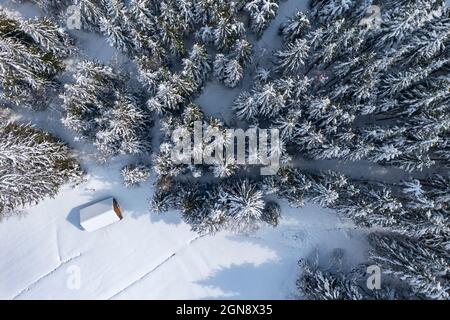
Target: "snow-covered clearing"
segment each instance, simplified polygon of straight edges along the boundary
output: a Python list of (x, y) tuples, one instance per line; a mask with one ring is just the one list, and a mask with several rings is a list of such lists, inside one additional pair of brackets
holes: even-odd
[[(70, 299), (84, 298), (93, 299), (128, 298), (171, 299), (234, 298), (238, 299), (267, 298), (279, 299), (295, 297), (295, 281), (298, 274), (297, 262), (299, 258), (309, 256), (317, 246), (324, 255), (334, 248), (347, 248), (352, 264), (362, 261), (366, 247), (363, 235), (354, 230), (352, 225), (339, 221), (333, 213), (310, 205), (300, 209), (293, 209), (283, 206), (284, 216), (278, 229), (268, 227), (248, 236), (224, 233), (201, 237), (191, 231), (176, 212), (160, 215), (148, 211), (148, 199), (151, 195), (151, 182), (132, 190), (125, 189), (120, 183), (118, 174), (120, 166), (91, 168), (89, 181), (75, 188), (66, 187), (55, 199), (49, 199), (29, 209), (25, 216), (9, 218), (0, 224), (0, 298), (7, 299), (55, 298)], [(78, 216), (80, 205), (109, 195), (116, 196), (123, 210), (124, 217), (122, 221), (92, 233), (80, 230)], [(74, 270), (80, 270), (81, 287), (77, 290), (68, 285)]]
[[(75, 141), (59, 124), (59, 110), (52, 109), (49, 113), (33, 114), (22, 112), (21, 121), (30, 121), (67, 141), (77, 152), (88, 174), (86, 182), (74, 188), (67, 186), (53, 199), (48, 199), (35, 206), (24, 209), (26, 215), (13, 217), (0, 222), (0, 299), (81, 299), (196, 299), (219, 298), (248, 299), (283, 299), (296, 297), (295, 281), (298, 276), (297, 260), (307, 257), (318, 247), (324, 256), (335, 248), (347, 249), (350, 264), (362, 263), (367, 246), (364, 235), (349, 223), (341, 220), (332, 212), (309, 204), (299, 210), (282, 203), (283, 218), (277, 228), (265, 227), (252, 235), (236, 235), (224, 232), (211, 236), (198, 236), (182, 220), (178, 212), (160, 215), (149, 212), (149, 201), (153, 192), (151, 180), (138, 188), (126, 189), (122, 184), (119, 174), (124, 162), (119, 159), (107, 165), (99, 165), (87, 160), (83, 153), (87, 146)], [(84, 232), (79, 225), (79, 206), (106, 197), (115, 196), (122, 207), (124, 217), (122, 221), (92, 233)], [(230, 104), (244, 85), (233, 91), (211, 81), (197, 101), (208, 114), (227, 118)], [(270, 52), (281, 45), (277, 35), (278, 25), (297, 8), (305, 8), (305, 0), (281, 1), (278, 16), (255, 46), (261, 56), (261, 63), (270, 56)], [(114, 50), (106, 47), (104, 38), (80, 33), (76, 35), (89, 57), (106, 61), (114, 57)], [(33, 8), (26, 5), (19, 8), (27, 16), (33, 16)], [(70, 283), (79, 271), (80, 287), (75, 289)]]

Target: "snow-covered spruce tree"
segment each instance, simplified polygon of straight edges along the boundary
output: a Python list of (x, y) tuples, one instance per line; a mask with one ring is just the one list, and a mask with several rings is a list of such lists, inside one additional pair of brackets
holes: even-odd
[(92, 140), (104, 157), (113, 156), (119, 154), (139, 154), (149, 152), (151, 145), (150, 132), (152, 125), (151, 117), (140, 97), (127, 90), (125, 81), (112, 68), (93, 61), (82, 61), (77, 65), (74, 77), (76, 82), (65, 85), (65, 92), (61, 96), (66, 115), (63, 121), (64, 125), (76, 132), (80, 139)]
[(230, 216), (230, 220), (231, 228), (239, 232), (251, 231), (257, 228), (259, 223), (262, 219), (265, 204), (263, 198), (263, 193), (258, 188), (256, 184), (250, 182), (249, 180), (245, 179), (245, 180), (232, 183), (224, 188), (219, 196), (219, 200), (225, 208), (227, 215)]
[(123, 1), (121, 0), (111, 0), (109, 1), (105, 1), (104, 3), (106, 15), (100, 18), (99, 22), (100, 30), (106, 37), (111, 46), (115, 47), (119, 50), (125, 52), (132, 50), (133, 44), (130, 32), (127, 27), (129, 27), (131, 23), (128, 11)]
[(335, 249), (330, 258), (331, 263), (326, 267), (319, 264), (318, 251), (313, 262), (311, 259), (303, 259), (298, 262), (301, 269), (301, 273), (299, 278), (296, 282), (301, 298), (306, 298), (312, 300), (391, 300), (408, 297), (404, 292), (400, 292), (392, 288), (391, 281), (383, 281), (383, 288), (371, 290), (365, 287), (367, 280), (366, 265), (360, 265), (353, 269), (348, 271), (343, 270), (342, 266), (343, 262), (343, 255), (345, 252), (341, 249)]
[(312, 300), (362, 300), (364, 296), (363, 295), (360, 288), (352, 281), (346, 277), (344, 273), (335, 273), (335, 274), (321, 270), (302, 259), (299, 263), (302, 270), (301, 276), (297, 281), (297, 286), (302, 296)]
[(62, 185), (80, 178), (82, 173), (78, 164), (71, 153), (70, 149), (64, 144), (45, 132), (40, 131), (29, 125), (10, 123), (0, 123), (0, 216), (20, 206), (35, 204), (46, 197), (55, 196)]
[(247, 92), (242, 92), (244, 93), (239, 94), (234, 103), (233, 108), (236, 112), (236, 114), (240, 120), (249, 120), (254, 119), (258, 111), (254, 98), (251, 94)]
[(157, 91), (158, 84), (168, 78), (169, 71), (165, 67), (161, 67), (164, 65), (164, 54), (161, 55), (157, 54), (150, 57), (145, 56), (136, 59), (137, 71), (138, 72), (137, 77), (139, 81), (148, 92), (150, 95), (154, 95)]
[(238, 39), (232, 47), (230, 53), (226, 55), (222, 54), (218, 54), (216, 55), (213, 67), (214, 67), (214, 74), (216, 78), (224, 83), (228, 87), (234, 88), (242, 79), (245, 66), (248, 64), (251, 58), (252, 51), (252, 47), (250, 43), (244, 39)]
[[(160, 146), (159, 153), (154, 156), (153, 161), (154, 171), (163, 179), (168, 177), (173, 178), (179, 175), (187, 175), (193, 178), (198, 178), (206, 174), (211, 174), (217, 178), (226, 178), (235, 174), (244, 167), (242, 165), (238, 165), (231, 161), (225, 161), (225, 151), (219, 161), (220, 162), (197, 164), (192, 164), (192, 158), (190, 156), (191, 164), (179, 163), (173, 159), (171, 151), (175, 149), (175, 143), (172, 139), (171, 133), (176, 129), (186, 130), (186, 132), (192, 133), (194, 129), (194, 122), (198, 121), (203, 124), (202, 129), (206, 137), (208, 130), (216, 131), (223, 135), (223, 139), (216, 139), (215, 143), (221, 143), (226, 147), (231, 142), (227, 137), (227, 128), (220, 120), (213, 118), (206, 118), (199, 106), (193, 103), (189, 103), (181, 114), (173, 113), (166, 113), (161, 120), (161, 126), (164, 133), (164, 138)], [(193, 147), (192, 152), (203, 152), (203, 149), (198, 150)], [(210, 143), (212, 142), (205, 138), (204, 143)]]
[(200, 107), (192, 103), (188, 104), (180, 117), (169, 113), (165, 115), (161, 120), (161, 126), (164, 136), (162, 143), (160, 145), (159, 153), (153, 156), (153, 168), (160, 180), (174, 179), (178, 175), (190, 173), (195, 176), (201, 176), (207, 167), (202, 165), (191, 165), (178, 163), (172, 156), (172, 150), (174, 150), (174, 142), (171, 137), (172, 133), (175, 129), (180, 129), (193, 130), (194, 122), (197, 121), (204, 121), (204, 115)]
[(368, 297), (360, 287), (359, 288), (357, 281), (351, 272), (346, 273), (343, 269), (343, 262), (345, 252), (341, 249), (335, 249), (330, 256), (330, 265), (325, 268), (320, 262), (319, 253), (316, 249), (313, 256), (307, 259), (301, 259), (298, 263), (301, 269), (301, 273), (296, 283), (301, 297), (313, 300), (360, 300)]
[(24, 19), (16, 13), (0, 7), (0, 82), (1, 98), (4, 102), (14, 105), (37, 109), (45, 108), (52, 96), (52, 92), (58, 85), (56, 78), (57, 74), (63, 69), (63, 59), (68, 56), (73, 49), (69, 36), (56, 25), (46, 18)]
[(440, 250), (436, 248), (425, 245), (415, 239), (394, 235), (375, 233), (369, 237), (371, 243), (374, 247), (371, 253), (370, 260), (381, 267), (384, 273), (391, 275), (395, 278), (400, 279), (409, 284), (413, 293), (419, 297), (430, 299), (448, 300), (450, 292), (450, 256), (448, 250)]
[(277, 62), (280, 69), (287, 73), (294, 73), (300, 70), (305, 64), (305, 60), (308, 56), (309, 51), (310, 49), (309, 44), (306, 40), (302, 39), (298, 39), (293, 42), (286, 45), (288, 47), (284, 50), (276, 53)]
[[(200, 49), (202, 55), (206, 54), (206, 48), (198, 44), (188, 53), (187, 40), (190, 34), (195, 34), (198, 41), (210, 49), (219, 53), (213, 60), (216, 77), (230, 87), (236, 86), (242, 78), (244, 69), (250, 58), (251, 52), (251, 45), (245, 38), (245, 30), (243, 20), (238, 13), (244, 10), (249, 10), (255, 28), (261, 33), (265, 26), (275, 13), (276, 4), (273, 0), (255, 1), (251, 7), (245, 6), (248, 1), (200, 0), (174, 1), (170, 0), (161, 1), (141, 0), (134, 0), (129, 2), (122, 0), (109, 1), (96, 3), (91, 0), (82, 0), (79, 4), (81, 8), (83, 28), (96, 30), (104, 34), (111, 45), (126, 53), (137, 62), (140, 74), (152, 82), (152, 92), (159, 84), (163, 84), (163, 89), (168, 88), (167, 77), (160, 77), (159, 68), (164, 67), (174, 73), (173, 66), (177, 65), (180, 58), (187, 55), (184, 65), (185, 69), (192, 68), (189, 64), (193, 58), (192, 54)], [(157, 109), (158, 101), (152, 101), (153, 108)], [(198, 82), (198, 75), (194, 75), (194, 81)], [(204, 62), (206, 74), (209, 69)]]
[(147, 181), (150, 176), (151, 173), (150, 168), (148, 165), (138, 164), (131, 164), (126, 166), (121, 170), (121, 172), (122, 178), (125, 186), (128, 187), (132, 187), (137, 186), (141, 183)]
[(292, 17), (288, 19), (288, 21), (280, 25), (279, 31), (282, 36), (285, 43), (293, 42), (297, 39), (302, 38), (304, 35), (306, 30), (310, 27), (310, 23), (306, 14), (301, 11), (297, 11)]
[[(316, 1), (309, 18), (306, 14), (298, 13), (280, 28), (287, 47), (275, 54), (276, 67), (270, 78), (265, 80), (264, 85), (257, 83), (250, 93), (242, 93), (236, 102), (236, 108), (239, 116), (252, 121), (270, 121), (282, 130), (284, 138), (289, 142), (288, 149), (301, 149), (303, 156), (316, 159), (326, 159), (335, 158), (354, 161), (364, 159), (386, 165), (394, 165), (409, 171), (420, 170), (427, 167), (448, 164), (446, 138), (449, 128), (447, 98), (449, 61), (446, 45), (448, 41), (449, 9), (444, 9), (442, 1), (422, 0), (411, 1), (400, 7), (389, 1), (383, 8), (383, 22), (379, 29), (367, 29), (358, 25), (370, 2), (356, 0), (340, 1)], [(303, 78), (300, 90), (279, 86)], [(395, 26), (404, 29), (397, 31), (402, 33), (395, 42), (388, 39), (396, 36)], [(260, 105), (270, 100), (269, 108)]]
[(102, 1), (96, 0), (77, 0), (76, 3), (80, 11), (80, 25), (82, 29), (89, 31), (100, 31), (100, 23), (101, 19), (105, 18), (107, 13), (106, 7), (104, 5)]
[(78, 133), (82, 137), (94, 137), (99, 122), (95, 120), (102, 115), (102, 111), (110, 109), (112, 97), (116, 86), (117, 79), (111, 67), (104, 66), (98, 62), (85, 60), (77, 64), (74, 76), (75, 83), (66, 84), (64, 93), (61, 97), (63, 100), (63, 106), (66, 112), (66, 116), (63, 121), (64, 125)]
[[(273, 203), (266, 205), (263, 199), (263, 193), (256, 182), (246, 179), (240, 179), (222, 180), (221, 183), (207, 183), (180, 181), (176, 181), (172, 177), (169, 188), (159, 188), (152, 201), (152, 209), (158, 212), (162, 212), (172, 208), (181, 210), (184, 220), (191, 225), (193, 230), (201, 233), (210, 234), (223, 229), (228, 229), (238, 232), (247, 232), (257, 229), (264, 222), (271, 224), (277, 223), (278, 219), (276, 205)], [(167, 185), (167, 178), (160, 178), (159, 183)], [(264, 212), (265, 209), (271, 212)]]
[[(448, 255), (450, 235), (448, 225), (448, 179), (441, 176), (435, 176), (425, 180), (408, 181), (397, 184), (352, 180), (338, 173), (330, 172), (319, 174), (308, 174), (299, 169), (283, 168), (276, 177), (268, 177), (264, 183), (270, 188), (275, 189), (280, 197), (288, 199), (292, 205), (301, 206), (304, 201), (313, 201), (323, 206), (334, 209), (343, 216), (350, 218), (358, 225), (391, 232), (384, 235), (372, 235), (375, 246), (371, 260), (382, 267), (394, 280), (405, 283), (413, 297), (423, 297), (432, 299), (445, 297), (448, 292)], [(410, 266), (405, 261), (413, 261), (417, 267)], [(414, 259), (415, 255), (421, 259), (422, 266)], [(404, 249), (404, 254), (398, 254)]]
[(278, 0), (253, 0), (248, 2), (245, 6), (245, 10), (249, 13), (251, 24), (251, 29), (256, 35), (260, 36), (264, 30), (270, 22), (276, 15), (278, 7)]
[(216, 48), (220, 50), (226, 49), (231, 47), (236, 41), (244, 36), (245, 32), (245, 28), (243, 22), (238, 20), (236, 16), (237, 11), (238, 7), (237, 7), (235, 2), (231, 1), (227, 3), (226, 1), (221, 1), (221, 3), (217, 9), (218, 10), (213, 20), (210, 22), (213, 27), (213, 42)]
[(237, 60), (242, 67), (246, 67), (249, 62), (251, 61), (252, 51), (252, 46), (247, 40), (243, 39), (238, 39), (233, 45), (231, 49), (231, 57)]
[(147, 60), (141, 60), (139, 63), (139, 77), (142, 83), (152, 91), (153, 95), (148, 99), (147, 104), (149, 109), (159, 114), (178, 112), (183, 109), (184, 106), (189, 104), (195, 93), (199, 92), (208, 76), (212, 67), (210, 62), (208, 53), (203, 45), (195, 44), (190, 51), (187, 58), (182, 60), (182, 71), (175, 73), (165, 69), (157, 69)]
[(317, 18), (323, 23), (327, 23), (339, 18), (350, 18), (355, 15), (355, 10), (357, 19), (361, 12), (356, 10), (361, 7), (362, 6), (367, 7), (371, 1), (369, 0), (358, 1), (352, 0), (331, 0), (327, 1), (313, 0), (312, 3), (312, 15)]
[(444, 250), (450, 250), (450, 227), (449, 223), (450, 215), (450, 203), (449, 194), (450, 178), (439, 175), (435, 175), (426, 179), (414, 179), (402, 182), (399, 186), (401, 199), (403, 199), (406, 215), (411, 222), (405, 233), (406, 234), (419, 240), (424, 244)]
[(241, 65), (237, 59), (229, 58), (221, 54), (217, 54), (214, 63), (214, 73), (217, 78), (222, 81), (228, 87), (232, 88), (236, 86), (241, 80), (243, 76), (243, 69)]
[(80, 7), (83, 28), (100, 32), (106, 36), (111, 45), (128, 54), (132, 57), (143, 54), (147, 56), (152, 55), (162, 48), (170, 58), (177, 58), (187, 52), (186, 39), (190, 34), (196, 34), (198, 39), (209, 45), (213, 44), (219, 50), (231, 48), (235, 41), (245, 35), (245, 29), (242, 22), (238, 18), (238, 12), (244, 9), (243, 1), (207, 0), (187, 0), (183, 1), (165, 0), (161, 1), (145, 0), (138, 0), (126, 1), (122, 0), (104, 1), (81, 0), (77, 3)]
[(103, 124), (96, 133), (95, 141), (94, 143), (97, 147), (104, 155), (129, 154), (142, 154), (148, 152), (151, 148), (151, 143), (150, 130), (152, 125), (152, 121), (147, 111), (141, 105), (137, 98), (128, 94), (124, 94), (117, 92), (115, 96), (116, 100), (111, 110), (105, 111), (99, 119)]
[(182, 73), (185, 75), (199, 86), (206, 80), (211, 70), (211, 65), (210, 61), (209, 56), (204, 46), (199, 44), (195, 44), (192, 48), (187, 58), (183, 59), (183, 68)]
[(158, 114), (170, 113), (178, 111), (182, 108), (184, 104), (188, 102), (192, 94), (198, 90), (199, 86), (195, 81), (192, 74), (185, 73), (177, 74), (168, 73), (165, 80), (158, 84), (155, 95), (147, 100), (147, 107)]
[(151, 209), (156, 212), (161, 213), (171, 209), (180, 209), (183, 219), (190, 224), (191, 228), (197, 232), (202, 233), (211, 233), (220, 229), (225, 221), (223, 214), (221, 219), (215, 219), (215, 223), (210, 224), (211, 230), (206, 226), (205, 222), (210, 212), (213, 211), (214, 202), (213, 198), (215, 198), (217, 193), (217, 189), (207, 183), (201, 184), (194, 182), (187, 184), (180, 181), (175, 181), (174, 177), (163, 176), (159, 176), (157, 182), (157, 190), (151, 202)]
[(282, 168), (277, 176), (264, 179), (267, 184), (275, 189), (280, 197), (288, 199), (295, 206), (302, 206), (305, 199), (336, 210), (345, 217), (350, 218), (357, 224), (363, 227), (375, 227), (406, 235), (417, 239), (425, 243), (448, 251), (449, 245), (450, 231), (448, 227), (449, 200), (444, 195), (447, 191), (446, 183), (448, 178), (437, 176), (421, 181), (408, 181), (398, 184), (389, 184), (377, 182), (352, 180), (337, 172), (326, 172), (318, 174), (307, 173), (299, 169)]

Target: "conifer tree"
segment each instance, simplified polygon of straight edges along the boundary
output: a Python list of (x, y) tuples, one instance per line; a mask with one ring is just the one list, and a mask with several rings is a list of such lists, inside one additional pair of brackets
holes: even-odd
[(125, 166), (123, 169), (122, 167), (121, 173), (125, 187), (132, 187), (137, 186), (141, 183), (146, 181), (150, 176), (150, 169), (148, 166), (140, 164), (136, 165), (133, 164)]
[(245, 10), (249, 13), (251, 22), (251, 28), (254, 33), (259, 36), (262, 34), (263, 30), (267, 27), (270, 22), (276, 15), (277, 9), (278, 9), (278, 5), (276, 0), (253, 0), (248, 2), (245, 6)]
[(95, 61), (83, 61), (78, 64), (74, 75), (75, 83), (67, 84), (64, 92), (61, 96), (66, 114), (63, 120), (64, 125), (78, 133), (80, 139), (92, 140), (104, 157), (113, 156), (119, 154), (140, 154), (148, 152), (151, 146), (150, 133), (152, 125), (151, 117), (138, 96), (126, 91), (126, 84), (112, 68)]
[(56, 195), (61, 186), (71, 181), (76, 183), (81, 177), (82, 173), (78, 164), (67, 146), (47, 133), (39, 130), (30, 125), (9, 122), (0, 124), (0, 216), (16, 208), (27, 205), (33, 205), (47, 197), (52, 197)]
[(288, 19), (288, 21), (280, 25), (280, 32), (282, 36), (285, 43), (289, 43), (294, 41), (304, 36), (305, 32), (309, 28), (311, 24), (306, 14), (298, 10), (294, 15)]
[(56, 77), (63, 68), (63, 60), (73, 49), (70, 37), (47, 18), (24, 19), (14, 12), (9, 11), (0, 7), (0, 86), (1, 92), (0, 96), (5, 102), (14, 105), (36, 109), (45, 109), (55, 90), (58, 85)]
[(448, 252), (435, 249), (408, 238), (378, 234), (372, 234), (370, 238), (371, 243), (374, 247), (371, 256), (371, 260), (375, 263), (381, 265), (385, 273), (389, 274), (408, 283), (415, 294), (428, 299), (434, 299), (447, 300), (450, 292), (450, 282), (449, 278), (450, 266), (449, 262), (450, 258)]
[(231, 218), (232, 228), (239, 231), (244, 231), (251, 230), (257, 227), (258, 223), (262, 218), (264, 207), (263, 195), (261, 191), (259, 191), (256, 185), (251, 184), (249, 180), (244, 180), (232, 184), (224, 189), (223, 193), (220, 197), (220, 201), (224, 203), (227, 213)]

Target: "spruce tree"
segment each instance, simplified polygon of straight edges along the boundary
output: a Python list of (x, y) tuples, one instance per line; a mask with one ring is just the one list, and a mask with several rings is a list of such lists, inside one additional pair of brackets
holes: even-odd
[(78, 138), (92, 141), (98, 148), (102, 157), (108, 157), (120, 154), (143, 154), (149, 152), (151, 147), (150, 131), (152, 126), (151, 116), (139, 95), (128, 92), (126, 84), (112, 68), (95, 61), (82, 61), (77, 67), (74, 76), (76, 82), (65, 85), (65, 90), (61, 96), (63, 100), (63, 106), (66, 114), (63, 120), (63, 124), (78, 134)]
[(371, 254), (371, 261), (379, 265), (383, 268), (384, 272), (404, 281), (410, 285), (414, 293), (421, 297), (429, 299), (433, 299), (448, 300), (450, 289), (449, 271), (450, 273), (450, 257), (448, 251), (444, 251), (430, 247), (412, 239), (403, 237), (380, 234), (372, 234), (370, 240), (374, 248)]
[(151, 172), (149, 166), (141, 164), (132, 164), (126, 166), (122, 168), (121, 173), (124, 184), (127, 187), (132, 187), (137, 186), (141, 183), (146, 181), (150, 176)]
[(59, 72), (64, 68), (62, 60), (68, 56), (73, 49), (69, 36), (47, 18), (25, 19), (13, 12), (0, 7), (0, 79), (1, 98), (8, 104), (36, 109), (45, 109), (58, 85), (56, 78)]
[(47, 197), (54, 197), (58, 192), (61, 186), (71, 181), (79, 181), (82, 173), (78, 164), (69, 148), (63, 143), (45, 132), (41, 131), (30, 125), (8, 122), (0, 124), (0, 216), (7, 214), (7, 212), (23, 206), (36, 204)]

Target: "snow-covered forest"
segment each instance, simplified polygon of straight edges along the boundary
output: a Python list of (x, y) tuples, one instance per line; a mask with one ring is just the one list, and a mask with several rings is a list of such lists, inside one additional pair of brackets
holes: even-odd
[[(449, 300), (450, 288), (450, 10), (444, 0), (7, 0), (0, 2), (0, 280), (0, 298), (181, 298), (230, 297), (288, 299), (430, 299)], [(279, 168), (274, 175), (260, 175), (260, 165), (244, 164), (228, 158), (218, 144), (235, 147), (234, 137), (228, 140), (230, 129), (251, 130), (255, 128), (278, 129), (281, 145), (275, 151), (279, 157)], [(115, 196), (123, 205), (125, 220), (92, 235), (84, 235), (75, 220), (75, 208), (106, 195)], [(174, 131), (193, 132), (199, 124), (220, 161), (179, 163), (173, 158)], [(209, 283), (201, 283), (227, 268), (251, 265), (266, 266), (269, 261), (277, 266), (263, 269), (253, 283), (241, 281), (238, 270)], [(67, 291), (64, 269), (74, 263), (89, 274), (90, 283), (79, 291)], [(381, 287), (369, 287), (368, 270), (375, 267), (381, 270)], [(108, 263), (129, 263), (130, 276), (117, 280), (121, 273)], [(164, 279), (180, 265), (187, 266), (176, 281)], [(132, 248), (123, 243), (116, 248), (108, 242), (117, 237), (128, 239)], [(35, 241), (41, 241), (48, 253), (36, 252)], [(106, 265), (90, 266), (92, 259), (104, 260)], [(145, 291), (154, 286), (161, 289), (156, 295)], [(210, 141), (214, 131), (225, 138)], [(256, 285), (269, 277), (268, 285)], [(182, 281), (190, 282), (180, 291)]]

